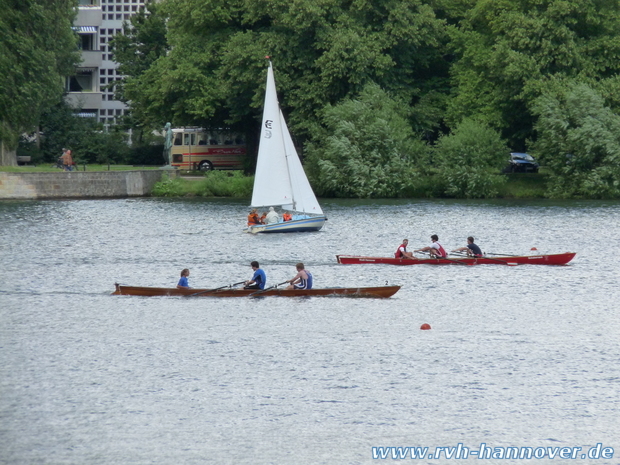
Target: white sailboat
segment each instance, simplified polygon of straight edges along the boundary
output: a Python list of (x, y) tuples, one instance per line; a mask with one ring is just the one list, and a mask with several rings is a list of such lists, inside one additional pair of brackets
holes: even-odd
[(289, 132), (278, 102), (272, 64), (269, 62), (263, 115), (256, 170), (251, 203), (251, 208), (256, 208), (261, 211), (271, 206), (280, 206), (283, 210), (293, 212), (293, 219), (270, 224), (249, 226), (246, 231), (254, 233), (295, 232), (317, 231), (321, 229), (327, 219), (324, 215), (305, 173)]

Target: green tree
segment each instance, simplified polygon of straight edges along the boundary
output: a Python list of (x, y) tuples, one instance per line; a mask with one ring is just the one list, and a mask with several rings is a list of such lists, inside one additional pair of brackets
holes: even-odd
[(127, 134), (115, 129), (108, 132), (104, 131), (103, 125), (94, 118), (88, 118), (76, 117), (72, 108), (63, 100), (51, 108), (41, 116), (40, 126), (44, 136), (41, 142), (41, 150), (44, 161), (55, 161), (62, 153), (63, 148), (71, 149), (74, 159), (79, 162), (88, 163), (117, 163), (125, 161), (129, 154), (129, 147), (127, 143)]
[(133, 83), (127, 81), (125, 88), (133, 106), (139, 107), (150, 122), (170, 121), (174, 124), (200, 124), (208, 126), (239, 126), (243, 129), (256, 128), (256, 119), (262, 106), (266, 66), (263, 56), (272, 55), (282, 105), (288, 115), (293, 132), (303, 139), (310, 133), (319, 113), (326, 103), (335, 104), (344, 98), (357, 95), (368, 82), (375, 82), (414, 107), (416, 129), (431, 130), (439, 125), (441, 114), (435, 104), (441, 104), (446, 93), (447, 69), (443, 52), (447, 39), (444, 22), (436, 17), (431, 7), (422, 0), (353, 0), (286, 0), (163, 0), (160, 11), (167, 17), (169, 53), (161, 57)]
[(450, 127), (467, 117), (475, 117), (502, 131), (515, 149), (524, 149), (525, 140), (533, 136), (532, 129), (535, 118), (529, 110), (531, 103), (543, 93), (550, 78), (578, 78), (582, 80), (600, 81), (610, 92), (608, 98), (617, 105), (620, 101), (620, 90), (617, 77), (620, 71), (620, 42), (617, 31), (620, 24), (620, 3), (616, 1), (586, 0), (478, 0), (472, 9), (457, 12), (464, 16), (452, 30), (452, 42), (457, 58), (452, 69), (454, 92), (449, 105), (447, 119)]
[(438, 183), (445, 196), (463, 198), (478, 198), (493, 197), (497, 195), (497, 187), (506, 181), (506, 177), (500, 174), (509, 150), (499, 132), (478, 121), (471, 119), (465, 119), (449, 134), (441, 137), (435, 146), (433, 160), (437, 173)]
[(533, 113), (539, 117), (535, 127), (538, 134), (537, 140), (533, 147), (536, 154), (552, 172), (549, 184), (549, 196), (554, 197), (620, 198), (620, 117), (605, 102), (602, 96), (588, 85), (581, 83), (574, 84), (556, 93), (539, 97), (533, 106)]
[(77, 43), (77, 37), (71, 28), (76, 12), (77, 0), (3, 0), (0, 10), (0, 165), (16, 165), (15, 151), (20, 133), (32, 131), (37, 126), (41, 113), (62, 99), (64, 76), (70, 75), (79, 58)]
[(132, 16), (129, 21), (123, 24), (123, 34), (117, 34), (110, 42), (110, 49), (114, 54), (115, 61), (119, 63), (118, 72), (124, 76), (122, 80), (115, 82), (115, 98), (129, 105), (130, 109), (127, 126), (139, 130), (141, 135), (146, 123), (146, 130), (164, 126), (161, 120), (153, 121), (149, 119), (149, 115), (145, 111), (144, 102), (139, 99), (143, 75), (159, 57), (165, 56), (169, 49), (166, 33), (166, 18), (157, 3), (151, 2), (146, 4), (145, 9)]
[(393, 99), (376, 84), (367, 84), (358, 99), (347, 99), (335, 106), (328, 105), (324, 111), (321, 127), (307, 146), (307, 168), (318, 194), (328, 196), (362, 198), (389, 198), (402, 196), (405, 192), (413, 190), (421, 176), (415, 165), (423, 165), (426, 149), (412, 131), (407, 119), (407, 106)]

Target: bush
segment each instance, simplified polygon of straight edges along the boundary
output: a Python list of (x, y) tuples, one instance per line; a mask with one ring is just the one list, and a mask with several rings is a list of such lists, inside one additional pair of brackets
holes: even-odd
[(485, 124), (471, 119), (465, 119), (449, 134), (441, 137), (435, 146), (433, 160), (436, 171), (436, 177), (443, 195), (460, 198), (485, 198), (497, 196), (498, 187), (506, 181), (506, 177), (500, 174), (509, 150), (499, 133)]
[(416, 139), (406, 118), (408, 107), (402, 103), (392, 99), (375, 84), (369, 84), (357, 99), (349, 99), (336, 106), (326, 106), (322, 119), (325, 128), (315, 128), (312, 140), (306, 147), (308, 173), (318, 195), (338, 197), (369, 198), (380, 198), (401, 197), (406, 190), (415, 190), (421, 176), (415, 166), (423, 157), (426, 149), (423, 143)]
[(142, 145), (131, 147), (127, 163), (134, 165), (140, 165), (161, 166), (165, 165), (165, 160), (163, 154), (164, 148), (164, 144), (159, 144), (155, 145)]

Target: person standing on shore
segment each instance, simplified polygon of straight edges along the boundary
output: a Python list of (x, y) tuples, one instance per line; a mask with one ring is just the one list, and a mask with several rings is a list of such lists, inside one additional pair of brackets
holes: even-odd
[(63, 149), (63, 153), (61, 157), (60, 157), (63, 168), (66, 171), (72, 171), (73, 167), (73, 161), (71, 153), (71, 150), (65, 149)]

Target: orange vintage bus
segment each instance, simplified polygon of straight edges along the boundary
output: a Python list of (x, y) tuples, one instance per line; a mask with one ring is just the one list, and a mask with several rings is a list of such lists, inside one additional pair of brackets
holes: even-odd
[(215, 169), (230, 170), (244, 169), (244, 161), (247, 151), (245, 140), (240, 135), (226, 131), (206, 130), (202, 128), (173, 128), (173, 144), (171, 150), (171, 165), (182, 169), (207, 171)]

